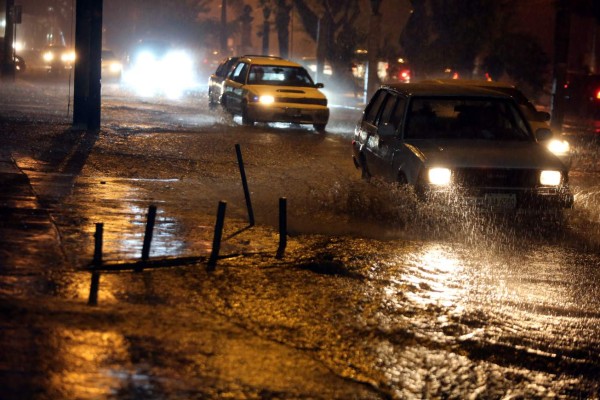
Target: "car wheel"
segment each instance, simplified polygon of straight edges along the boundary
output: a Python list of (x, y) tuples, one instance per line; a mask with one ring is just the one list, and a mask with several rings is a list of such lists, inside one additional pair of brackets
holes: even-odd
[(251, 119), (248, 115), (247, 105), (245, 102), (242, 106), (242, 125), (247, 126), (253, 126), (255, 121)]
[(404, 173), (399, 173), (397, 179), (397, 183), (400, 185), (407, 185), (408, 183), (406, 176), (405, 177)]
[(367, 182), (369, 182), (371, 177), (371, 174), (370, 174), (366, 165), (366, 161), (364, 156), (361, 156), (360, 161), (361, 174), (361, 178)]
[(212, 91), (213, 90), (209, 90), (208, 95), (208, 103), (209, 107), (211, 110), (215, 108), (217, 106), (217, 102), (214, 101), (214, 95)]
[(313, 124), (314, 129), (319, 133), (325, 133), (326, 124)]

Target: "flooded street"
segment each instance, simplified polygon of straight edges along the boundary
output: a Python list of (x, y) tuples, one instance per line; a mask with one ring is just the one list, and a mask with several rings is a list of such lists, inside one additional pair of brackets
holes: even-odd
[[(141, 99), (114, 85), (103, 89), (103, 128), (98, 134), (70, 131), (69, 94), (66, 86), (24, 82), (0, 87), (0, 171), (2, 178), (0, 246), (0, 399), (222, 399), (255, 399), (600, 398), (600, 143), (594, 136), (570, 136), (575, 157), (570, 177), (576, 205), (560, 219), (541, 215), (488, 216), (472, 210), (419, 203), (412, 192), (380, 181), (364, 182), (352, 163), (350, 140), (361, 111), (359, 99), (331, 96), (332, 116), (325, 135), (307, 127), (259, 124), (249, 129), (219, 110), (209, 112), (205, 92), (192, 93), (183, 100)], [(197, 257), (199, 261), (163, 268), (101, 273), (97, 306), (88, 306), (96, 224), (104, 223), (103, 262), (112, 265), (140, 260), (149, 205), (158, 207), (150, 259), (182, 260)], [(207, 270), (219, 200), (228, 202), (220, 257), (214, 271)], [(284, 258), (275, 257), (278, 247), (278, 199), (287, 198), (289, 239)], [(240, 144), (257, 224), (251, 228), (234, 146)]]

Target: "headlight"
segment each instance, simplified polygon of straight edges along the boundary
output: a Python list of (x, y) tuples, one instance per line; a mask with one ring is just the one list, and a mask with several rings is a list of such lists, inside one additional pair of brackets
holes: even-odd
[(47, 62), (49, 62), (53, 61), (54, 58), (54, 54), (50, 51), (48, 51), (43, 54), (43, 60)]
[(450, 169), (446, 168), (431, 168), (428, 172), (429, 183), (439, 186), (445, 186), (450, 184), (451, 178), (451, 173)]
[(258, 100), (261, 104), (268, 105), (274, 103), (274, 97), (270, 95), (261, 95)]
[(570, 150), (570, 146), (568, 142), (564, 140), (553, 139), (548, 142), (547, 147), (552, 153), (558, 156), (563, 156), (569, 154)]
[(141, 52), (136, 56), (135, 61), (135, 66), (138, 67), (143, 67), (145, 66), (154, 64), (156, 61), (156, 56), (151, 52), (146, 50)]
[(75, 61), (75, 52), (66, 52), (61, 55), (61, 61), (65, 63), (67, 63)]
[(561, 171), (543, 170), (540, 175), (540, 184), (546, 186), (556, 186), (560, 185), (561, 181)]
[(122, 64), (118, 62), (113, 62), (109, 64), (109, 68), (110, 72), (116, 73), (121, 71), (122, 69)]

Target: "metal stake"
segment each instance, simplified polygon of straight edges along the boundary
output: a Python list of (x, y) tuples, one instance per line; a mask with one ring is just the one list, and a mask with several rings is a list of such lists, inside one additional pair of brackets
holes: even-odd
[(136, 269), (137, 272), (140, 272), (143, 268), (142, 263), (148, 260), (155, 222), (156, 212), (156, 206), (150, 204), (148, 212), (146, 228), (144, 238), (142, 252), (142, 261)]
[(208, 263), (208, 268), (212, 270), (216, 267), (217, 260), (219, 256), (223, 228), (227, 203), (224, 201), (220, 201), (218, 205), (217, 218), (215, 226), (215, 230), (214, 234), (212, 251)]
[(276, 258), (283, 258), (285, 251), (287, 243), (287, 198), (283, 197), (279, 199), (279, 246), (277, 252)]
[(94, 235), (95, 241), (93, 264), (94, 269), (92, 272), (90, 288), (90, 291), (88, 299), (88, 305), (94, 306), (97, 305), (99, 285), (100, 281), (100, 273), (98, 270), (102, 265), (103, 232), (103, 223), (96, 223), (96, 230)]
[(244, 165), (241, 152), (240, 145), (236, 144), (235, 146), (237, 155), (238, 163), (240, 171), (244, 193), (248, 212), (249, 222), (250, 226), (254, 226), (255, 222), (254, 215), (251, 202), (250, 195), (247, 182)]

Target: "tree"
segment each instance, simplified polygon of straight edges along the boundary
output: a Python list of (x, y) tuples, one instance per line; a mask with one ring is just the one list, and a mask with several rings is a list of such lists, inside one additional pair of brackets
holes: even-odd
[(470, 77), (473, 69), (476, 58), (481, 52), (486, 51), (488, 46), (499, 33), (505, 29), (507, 12), (511, 9), (512, 0), (466, 0), (461, 2), (459, 8), (454, 0), (431, 0), (427, 1), (412, 1), (413, 11), (401, 40), (402, 45), (411, 63), (416, 71), (426, 76), (438, 74), (448, 67), (458, 71), (463, 76)]
[(302, 0), (292, 0), (299, 14), (306, 31), (313, 40), (322, 40), (324, 53), (334, 69), (347, 69), (353, 57), (358, 43), (364, 41), (366, 37), (365, 33), (357, 30), (355, 25), (360, 14), (360, 5), (359, 0), (332, 0), (321, 2)]
[(262, 10), (269, 14), (273, 9), (275, 13), (275, 27), (278, 39), (279, 51), (279, 55), (284, 58), (288, 58), (289, 54), (289, 25), (290, 25), (292, 5), (286, 0), (260, 0), (258, 5), (264, 9)]
[(511, 77), (517, 86), (521, 87), (525, 92), (535, 96), (543, 91), (546, 82), (548, 77), (548, 71), (547, 67), (550, 63), (549, 58), (538, 42), (529, 35), (522, 33), (510, 33), (496, 39), (493, 43), (494, 52), (485, 58), (483, 65), (485, 70), (490, 74), (493, 80), (500, 80), (504, 73)]
[(483, 67), (497, 79), (505, 73), (518, 83), (529, 87), (534, 94), (541, 91), (547, 78), (548, 57), (544, 52), (538, 40), (531, 35), (515, 31), (512, 21), (514, 16), (515, 0), (463, 0), (458, 8), (454, 0), (412, 0), (413, 12), (401, 39), (401, 43), (410, 62), (415, 76), (428, 77), (439, 77), (447, 67), (458, 71), (461, 77), (471, 78), (480, 57), (484, 59)]
[(126, 47), (131, 42), (151, 37), (156, 38), (160, 37), (170, 41), (197, 42), (201, 29), (200, 16), (210, 11), (211, 0), (182, 0), (178, 1), (168, 0), (130, 0), (126, 1), (114, 0), (104, 0), (104, 25), (110, 38)]

